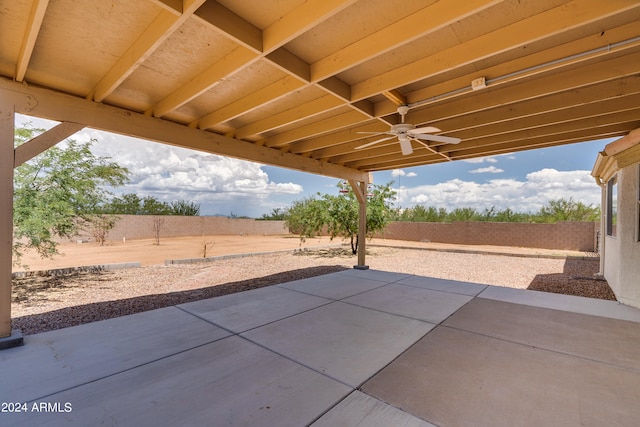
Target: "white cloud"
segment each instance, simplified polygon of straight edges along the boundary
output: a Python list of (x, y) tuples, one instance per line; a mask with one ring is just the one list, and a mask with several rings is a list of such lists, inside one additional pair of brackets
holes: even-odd
[(401, 169), (395, 169), (391, 171), (391, 176), (394, 177), (414, 177), (418, 176), (417, 173), (413, 172), (410, 172), (408, 173)]
[(569, 171), (560, 171), (553, 169), (544, 169), (528, 174), (523, 181), (512, 179), (494, 179), (484, 183), (454, 179), (445, 182), (432, 185), (425, 185), (409, 188), (403, 188), (398, 191), (400, 205), (404, 207), (410, 207), (420, 204), (426, 206), (443, 207), (449, 210), (461, 207), (471, 207), (481, 210), (494, 206), (499, 209), (509, 208), (519, 212), (534, 212), (538, 210), (550, 200), (562, 198), (567, 199), (571, 198), (589, 205), (598, 205), (600, 201), (600, 190), (590, 175), (590, 171), (583, 170)]
[(485, 157), (480, 157), (467, 159), (463, 159), (462, 162), (475, 164), (482, 163), (496, 163), (499, 161), (493, 156), (489, 156)]
[(184, 199), (201, 204), (202, 212), (206, 214), (217, 213), (227, 214), (232, 211), (244, 215), (258, 215), (262, 212), (270, 211), (275, 202), (270, 201), (273, 196), (302, 194), (303, 190), (301, 185), (291, 182), (273, 183), (260, 164), (146, 141), (85, 129), (75, 136), (78, 140), (86, 140), (92, 137), (99, 141), (91, 148), (97, 156), (108, 156), (131, 171), (131, 182), (125, 186), (118, 189), (120, 193), (134, 192), (142, 196), (150, 195), (165, 201)]
[(473, 174), (480, 173), (501, 173), (505, 171), (492, 165), (488, 167), (475, 169), (468, 172)]

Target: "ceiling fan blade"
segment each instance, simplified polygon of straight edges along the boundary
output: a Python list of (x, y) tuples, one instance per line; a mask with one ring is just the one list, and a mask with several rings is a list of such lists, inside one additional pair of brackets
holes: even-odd
[(418, 134), (413, 137), (424, 140), (428, 140), (436, 142), (440, 142), (450, 144), (457, 144), (461, 142), (461, 138), (450, 137), (437, 135), (423, 134)]
[(427, 126), (425, 127), (415, 128), (407, 131), (407, 133), (412, 134), (436, 133), (441, 131), (440, 129), (432, 126)]
[(380, 142), (394, 138), (394, 136), (390, 136), (388, 137), (387, 137), (380, 139), (355, 147), (356, 150), (366, 148), (370, 146), (374, 145)]
[(413, 150), (411, 145), (411, 141), (407, 138), (400, 138), (399, 141), (401, 149), (403, 155), (409, 155), (413, 153)]

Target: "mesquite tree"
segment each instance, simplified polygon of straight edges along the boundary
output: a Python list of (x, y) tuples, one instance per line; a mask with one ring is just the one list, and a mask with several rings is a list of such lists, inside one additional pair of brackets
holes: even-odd
[[(286, 215), (286, 223), (290, 230), (300, 235), (301, 240), (315, 236), (326, 231), (332, 239), (339, 236), (350, 240), (353, 255), (357, 253), (358, 245), (359, 205), (356, 197), (349, 185), (343, 181), (338, 184), (339, 195), (317, 194), (318, 197), (311, 197), (293, 203)], [(371, 186), (367, 195), (367, 209), (366, 236), (370, 238), (377, 232), (382, 231), (393, 217), (392, 205), (395, 195), (390, 183), (382, 186)]]
[[(80, 143), (69, 139), (65, 143), (52, 147), (15, 169), (14, 176), (14, 241), (13, 250), (17, 261), (24, 250), (33, 249), (43, 257), (50, 257), (57, 253), (56, 238), (70, 238), (78, 234), (81, 229), (96, 220), (96, 208), (110, 195), (108, 188), (122, 185), (128, 181), (128, 170), (112, 162), (106, 157), (95, 157), (89, 148), (96, 140)], [(15, 130), (15, 142), (17, 146), (45, 131), (26, 126)]]

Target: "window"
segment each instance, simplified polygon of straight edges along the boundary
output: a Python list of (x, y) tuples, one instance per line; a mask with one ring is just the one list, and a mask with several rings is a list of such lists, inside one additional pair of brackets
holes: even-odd
[(607, 235), (616, 237), (617, 220), (618, 198), (617, 180), (617, 176), (615, 176), (609, 180), (607, 184), (607, 213), (606, 217), (607, 221)]

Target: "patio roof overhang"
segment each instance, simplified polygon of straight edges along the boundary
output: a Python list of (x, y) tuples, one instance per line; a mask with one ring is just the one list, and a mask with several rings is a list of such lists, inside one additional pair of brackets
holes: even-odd
[[(96, 2), (89, 0), (3, 2), (0, 14), (0, 77), (4, 96), (11, 81), (46, 90), (34, 95), (36, 106), (24, 113), (169, 142), (162, 132), (146, 136), (132, 130), (119, 128), (116, 120), (96, 122), (99, 111), (42, 108), (40, 97), (50, 93), (50, 104), (87, 100), (104, 108), (103, 113), (157, 118), (139, 122), (139, 127), (172, 125), (171, 135), (183, 134), (180, 144), (206, 152), (237, 156), (307, 171), (337, 175), (408, 167), (623, 135), (640, 126), (640, 4), (633, 0), (549, 0), (525, 3), (499, 0), (390, 2), (381, 0), (328, 0), (264, 2), (260, 0), (161, 0)], [(381, 138), (358, 132), (385, 132), (401, 119), (395, 111), (399, 105), (411, 106), (405, 121), (418, 126), (440, 127), (440, 135), (462, 138), (460, 145), (431, 141), (413, 142), (413, 154), (404, 156), (395, 137), (356, 151), (357, 147)]]
[[(349, 0), (288, 0), (269, 3), (261, 0), (145, 0), (139, 1), (35, 0), (0, 4), (0, 129), (0, 203), (5, 218), (11, 218), (12, 166), (86, 126), (214, 153), (346, 179), (353, 184), (367, 182), (369, 172), (430, 164), (625, 135), (640, 125), (640, 4), (635, 0), (548, 0), (522, 3), (516, 0), (423, 1)], [(13, 115), (15, 111), (62, 122), (59, 128), (20, 151), (13, 152)], [(406, 122), (418, 127), (434, 126), (440, 129), (431, 140), (412, 141), (412, 153), (404, 156), (395, 137), (367, 146), (383, 137), (370, 132), (386, 132), (401, 121), (397, 106), (407, 106)], [(11, 223), (6, 219), (0, 227), (0, 260), (5, 271), (10, 258)], [(0, 312), (9, 311), (10, 292), (7, 275), (0, 277)], [(444, 144), (437, 136), (461, 138), (460, 144)], [(6, 316), (0, 316), (0, 336), (8, 334)]]
[(622, 168), (640, 162), (640, 127), (622, 138), (608, 144), (603, 151), (598, 154), (591, 174), (595, 178), (597, 183), (602, 186), (613, 177), (614, 174)]

